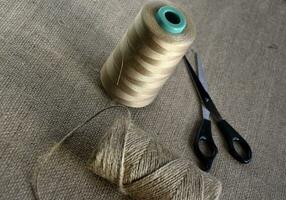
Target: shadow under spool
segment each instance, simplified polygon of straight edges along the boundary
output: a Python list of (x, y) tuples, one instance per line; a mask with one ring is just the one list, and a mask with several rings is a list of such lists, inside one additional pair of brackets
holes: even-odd
[(117, 102), (130, 107), (143, 107), (151, 103), (156, 97), (160, 89), (171, 75), (195, 38), (195, 29), (191, 19), (182, 9), (169, 2), (161, 1), (154, 1), (146, 4), (141, 10), (120, 41), (101, 69), (101, 80), (104, 88), (109, 95)]

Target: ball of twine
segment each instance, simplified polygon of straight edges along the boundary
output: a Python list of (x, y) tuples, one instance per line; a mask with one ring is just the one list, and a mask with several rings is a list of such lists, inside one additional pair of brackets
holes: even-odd
[(181, 158), (173, 154), (143, 131), (135, 126), (127, 120), (121, 119), (116, 122), (103, 138), (89, 163), (90, 170), (114, 184), (118, 186), (123, 193), (135, 199), (158, 200), (213, 200), (218, 199), (221, 192), (221, 183), (214, 178), (201, 171), (189, 160)]
[[(191, 19), (183, 10), (176, 5), (166, 1), (151, 1), (143, 7), (135, 19), (134, 23), (132, 23), (123, 37), (103, 66), (101, 70), (101, 82), (106, 92), (116, 101), (127, 106), (134, 107), (142, 107), (148, 105), (154, 100), (162, 86), (175, 70), (176, 66), (188, 49), (195, 38), (195, 29)], [(180, 34), (173, 34), (169, 33), (162, 28), (156, 20), (155, 16), (158, 10), (165, 6), (172, 6), (185, 16), (186, 22), (186, 27)]]

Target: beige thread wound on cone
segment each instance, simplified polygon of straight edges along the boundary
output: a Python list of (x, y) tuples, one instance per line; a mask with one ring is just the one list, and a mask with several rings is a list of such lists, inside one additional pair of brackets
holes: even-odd
[[(134, 107), (143, 107), (151, 103), (156, 97), (160, 89), (173, 72), (183, 56), (195, 38), (195, 33), (194, 26), (190, 18), (185, 14), (183, 10), (169, 2), (163, 1), (154, 1), (146, 4), (141, 10), (119, 43), (101, 69), (101, 81), (107, 93), (116, 101), (127, 106)], [(159, 8), (166, 5), (170, 5), (178, 8), (186, 16), (187, 25), (184, 31), (180, 34), (169, 34), (160, 27), (155, 18), (155, 14)]]
[(221, 183), (212, 177), (201, 171), (193, 165), (191, 161), (175, 156), (140, 129), (136, 127), (129, 121), (121, 119), (117, 121), (113, 127), (107, 132), (93, 156), (89, 165), (90, 170), (102, 177), (108, 180), (119, 187), (121, 191), (134, 199), (147, 200), (217, 200), (221, 192)]

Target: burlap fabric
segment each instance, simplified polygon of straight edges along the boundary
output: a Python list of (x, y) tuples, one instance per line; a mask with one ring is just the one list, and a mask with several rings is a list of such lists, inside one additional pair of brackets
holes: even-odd
[[(70, 130), (96, 112), (112, 103), (102, 90), (99, 79), (99, 70), (123, 34), (129, 24), (135, 17), (144, 1), (124, 0), (61, 0), (5, 0), (0, 3), (0, 199), (33, 199), (30, 182), (34, 167), (39, 157), (45, 153)], [(281, 200), (286, 198), (286, 133), (286, 90), (286, 2), (282, 0), (245, 0), (235, 1), (223, 0), (219, 1), (205, 0), (180, 0), (182, 4), (190, 11), (197, 26), (197, 36), (194, 46), (201, 54), (205, 63), (210, 92), (218, 107), (229, 121), (247, 140), (253, 148), (254, 155), (252, 163), (248, 165), (240, 165), (227, 153), (222, 139), (217, 130), (213, 125), (214, 138), (219, 148), (220, 153), (214, 163), (211, 173), (223, 182), (222, 200), (251, 199), (267, 200), (272, 199)], [(89, 172), (83, 162), (96, 145), (112, 118), (121, 115), (121, 111), (106, 113), (78, 132), (49, 162), (42, 171), (39, 192), (42, 199), (93, 199), (98, 200), (127, 199), (106, 181)], [(174, 74), (164, 87), (153, 104), (143, 109), (132, 109), (135, 124), (154, 135), (172, 151), (197, 162), (190, 145), (190, 139), (197, 127), (197, 122), (201, 119), (198, 99), (182, 62)]]

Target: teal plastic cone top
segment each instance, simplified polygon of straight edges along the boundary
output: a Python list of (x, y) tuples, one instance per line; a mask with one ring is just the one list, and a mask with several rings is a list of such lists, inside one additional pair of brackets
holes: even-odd
[(187, 25), (186, 19), (184, 15), (181, 11), (174, 7), (170, 6), (163, 6), (156, 12), (155, 17), (158, 23), (161, 27), (164, 30), (169, 33), (174, 34), (179, 34), (183, 32)]

